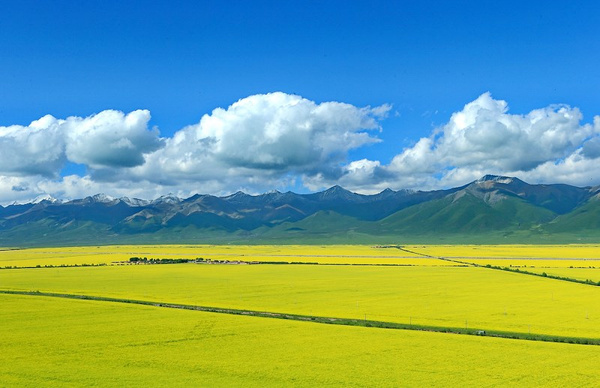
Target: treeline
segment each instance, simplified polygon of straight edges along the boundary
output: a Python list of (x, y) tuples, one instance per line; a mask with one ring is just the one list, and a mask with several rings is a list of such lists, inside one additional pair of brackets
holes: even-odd
[(93, 267), (104, 266), (108, 265), (105, 263), (91, 264), (85, 263), (81, 263), (83, 264), (72, 264), (68, 265), (66, 264), (54, 265), (48, 264), (50, 265), (41, 265), (39, 264), (35, 266), (7, 266), (0, 268), (1, 269), (20, 269), (43, 268), (54, 268), (77, 267)]
[(199, 257), (194, 259), (180, 258), (173, 258), (175, 259), (167, 258), (152, 258), (148, 259), (147, 257), (139, 258), (141, 257), (131, 257), (129, 260), (130, 263), (135, 264), (170, 264), (193, 263), (199, 263), (204, 262), (204, 258)]
[(169, 258), (163, 258), (159, 259), (143, 257), (131, 257), (128, 262), (131, 264), (178, 264), (185, 263), (208, 264), (218, 264), (241, 265), (254, 265), (258, 264), (281, 265), (317, 265), (317, 262), (298, 262), (276, 261), (250, 261), (238, 260), (216, 259), (205, 259), (201, 257), (198, 257), (194, 259), (180, 258), (171, 259)]
[(529, 275), (549, 278), (559, 280), (566, 281), (583, 284), (598, 286), (600, 286), (600, 281), (594, 281), (590, 279), (583, 280), (561, 276), (554, 275), (543, 272), (541, 273), (528, 271), (526, 270), (522, 270), (519, 268), (515, 268), (495, 266), (488, 264), (483, 267), (504, 271), (520, 273)]

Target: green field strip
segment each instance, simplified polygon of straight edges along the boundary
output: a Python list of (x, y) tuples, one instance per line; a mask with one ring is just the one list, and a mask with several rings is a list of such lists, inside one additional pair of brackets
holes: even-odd
[(69, 299), (85, 300), (150, 306), (164, 308), (190, 310), (222, 314), (239, 315), (300, 321), (327, 324), (401, 330), (411, 330), (479, 336), (486, 336), (499, 338), (576, 344), (585, 345), (600, 345), (600, 338), (571, 337), (530, 333), (524, 333), (493, 330), (486, 330), (479, 328), (468, 328), (466, 323), (465, 328), (407, 324), (372, 320), (364, 319), (355, 319), (317, 316), (238, 309), (212, 307), (152, 301), (87, 295), (33, 291), (0, 290), (0, 294), (36, 296)]
[(462, 265), (484, 268), (527, 275), (540, 277), (557, 280), (594, 286), (600, 286), (600, 281), (584, 280), (549, 274), (545, 272), (539, 273), (515, 268), (495, 266), (489, 264), (485, 265), (459, 260), (443, 257), (438, 257), (407, 250), (399, 246), (396, 246), (397, 249), (425, 257), (429, 258), (433, 258)]
[(495, 266), (489, 264), (485, 265), (480, 264), (448, 259), (440, 258), (440, 259), (471, 266), (476, 267), (502, 271), (516, 273), (524, 275), (527, 275), (562, 281), (576, 283), (593, 286), (600, 286), (600, 281), (593, 281), (589, 279), (585, 280), (574, 278), (549, 274), (545, 272), (534, 272), (518, 268)]
[(434, 256), (418, 252), (401, 247), (403, 246), (397, 245), (389, 245), (391, 246), (386, 246), (383, 248), (394, 248), (404, 252), (408, 253), (426, 258), (435, 259), (447, 262), (456, 263), (457, 263), (461, 266), (470, 266), (473, 264), (469, 263), (464, 263), (459, 261), (451, 260), (444, 258), (445, 257)]

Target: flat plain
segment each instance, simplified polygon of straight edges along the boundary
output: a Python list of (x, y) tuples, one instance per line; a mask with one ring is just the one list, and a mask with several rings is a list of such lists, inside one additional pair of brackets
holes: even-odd
[(133, 256), (153, 258), (182, 258), (193, 259), (197, 257), (214, 260), (284, 262), (330, 264), (386, 264), (430, 266), (446, 266), (455, 264), (425, 257), (422, 255), (393, 248), (380, 248), (368, 246), (352, 245), (318, 246), (288, 245), (231, 245), (118, 245), (114, 246), (66, 247), (53, 248), (9, 249), (0, 250), (0, 267), (23, 267), (95, 264), (111, 264), (121, 261), (126, 261)]
[[(600, 377), (595, 367), (600, 360), (600, 346), (510, 339), (423, 331), (349, 326), (174, 309), (113, 302), (45, 297), (44, 293), (82, 295), (238, 310), (407, 324), (417, 330), (427, 325), (442, 330), (469, 328), (519, 334), (600, 340), (600, 287), (512, 271), (521, 270), (591, 271), (595, 269), (571, 268), (562, 262), (598, 260), (598, 246), (392, 246), (387, 248), (363, 246), (172, 246), (117, 246), (46, 248), (0, 251), (0, 271), (0, 291), (41, 292), (35, 295), (0, 294), (1, 380), (12, 386), (95, 385), (99, 386), (200, 384), (204, 386), (258, 385), (413, 386), (457, 386), (475, 382), (481, 386), (508, 385), (533, 386), (545, 385), (594, 386)], [(154, 258), (197, 258), (226, 261), (230, 264), (122, 264), (131, 256)], [(509, 271), (484, 267), (495, 260), (510, 260)], [(238, 264), (243, 261), (272, 264)]]

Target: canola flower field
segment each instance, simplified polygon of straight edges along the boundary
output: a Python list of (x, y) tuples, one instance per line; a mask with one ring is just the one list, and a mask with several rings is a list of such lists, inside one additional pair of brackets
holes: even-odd
[[(0, 251), (0, 291), (61, 293), (310, 316), (356, 319), (450, 328), (471, 328), (527, 334), (583, 338), (600, 340), (600, 287), (484, 267), (499, 262), (521, 269), (571, 274), (584, 277), (595, 268), (571, 268), (564, 263), (593, 262), (600, 254), (598, 246), (405, 246), (401, 247), (339, 246), (119, 246), (44, 248)], [(98, 386), (163, 386), (188, 385), (217, 386), (396, 386), (517, 385), (522, 386), (563, 385), (594, 386), (600, 378), (596, 366), (600, 360), (600, 346), (520, 340), (430, 332), (333, 325), (319, 323), (162, 308), (123, 303), (0, 293), (0, 359), (0, 380), (7, 386), (93, 385)], [(226, 261), (230, 264), (122, 264), (132, 256), (162, 258), (203, 258)], [(232, 261), (294, 263), (278, 264), (232, 265)], [(92, 267), (81, 264), (106, 264)]]
[(472, 385), (553, 386), (560, 384), (571, 386), (593, 386), (598, 380), (597, 364), (600, 359), (598, 347), (399, 330), (385, 330), (327, 325), (271, 319), (162, 309), (142, 306), (125, 306), (117, 304), (35, 297), (0, 295), (1, 342), (0, 375), (4, 386), (54, 387), (59, 386), (256, 386), (467, 386)]
[(387, 249), (368, 246), (339, 245), (335, 246), (225, 246), (203, 245), (153, 245), (136, 246), (122, 245), (117, 246), (68, 247), (54, 248), (8, 249), (0, 250), (0, 268), (13, 267), (57, 266), (64, 265), (68, 266), (86, 264), (110, 264), (122, 261), (127, 261), (131, 256), (161, 258), (187, 258), (192, 259), (198, 257), (214, 260), (229, 260), (314, 263), (325, 264), (383, 264), (431, 266), (446, 266), (455, 264), (429, 258), (418, 254), (391, 248)]
[(183, 264), (179, 265), (143, 265), (67, 268), (21, 269), (0, 271), (0, 282), (2, 289), (91, 295), (227, 308), (346, 318), (366, 318), (374, 320), (449, 327), (466, 327), (543, 334), (600, 338), (600, 288), (519, 274), (472, 267), (397, 267), (292, 265), (216, 265)]
[(529, 259), (593, 259), (600, 260), (600, 245), (590, 244), (545, 245), (532, 245), (518, 244), (510, 245), (421, 245), (407, 246), (407, 248), (420, 253), (437, 257), (458, 258), (468, 258), (472, 259), (481, 258)]
[(3, 385), (41, 387), (72, 386), (320, 386), (425, 386), (505, 385), (532, 386), (563, 384), (583, 386), (597, 383), (598, 348), (587, 346), (408, 331), (336, 326), (262, 318), (158, 309), (150, 307), (101, 304), (95, 302), (1, 295), (2, 345), (0, 369)]

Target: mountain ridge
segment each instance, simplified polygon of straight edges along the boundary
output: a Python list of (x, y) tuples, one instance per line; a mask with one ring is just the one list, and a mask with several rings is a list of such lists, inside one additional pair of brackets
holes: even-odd
[(117, 198), (101, 194), (65, 201), (46, 196), (39, 197), (31, 202), (0, 207), (0, 246), (114, 243), (129, 242), (258, 242), (265, 241), (290, 242), (318, 241), (331, 242), (420, 240), (451, 241), (520, 241), (552, 239), (556, 237), (565, 242), (596, 241), (600, 234), (600, 223), (595, 215), (600, 215), (600, 187), (579, 187), (562, 184), (529, 184), (515, 177), (487, 175), (464, 186), (442, 190), (422, 191), (386, 189), (373, 195), (358, 194), (336, 185), (324, 191), (308, 194), (273, 191), (257, 195), (239, 192), (223, 197), (206, 194), (196, 194), (184, 199), (170, 194), (151, 200), (123, 197)]

